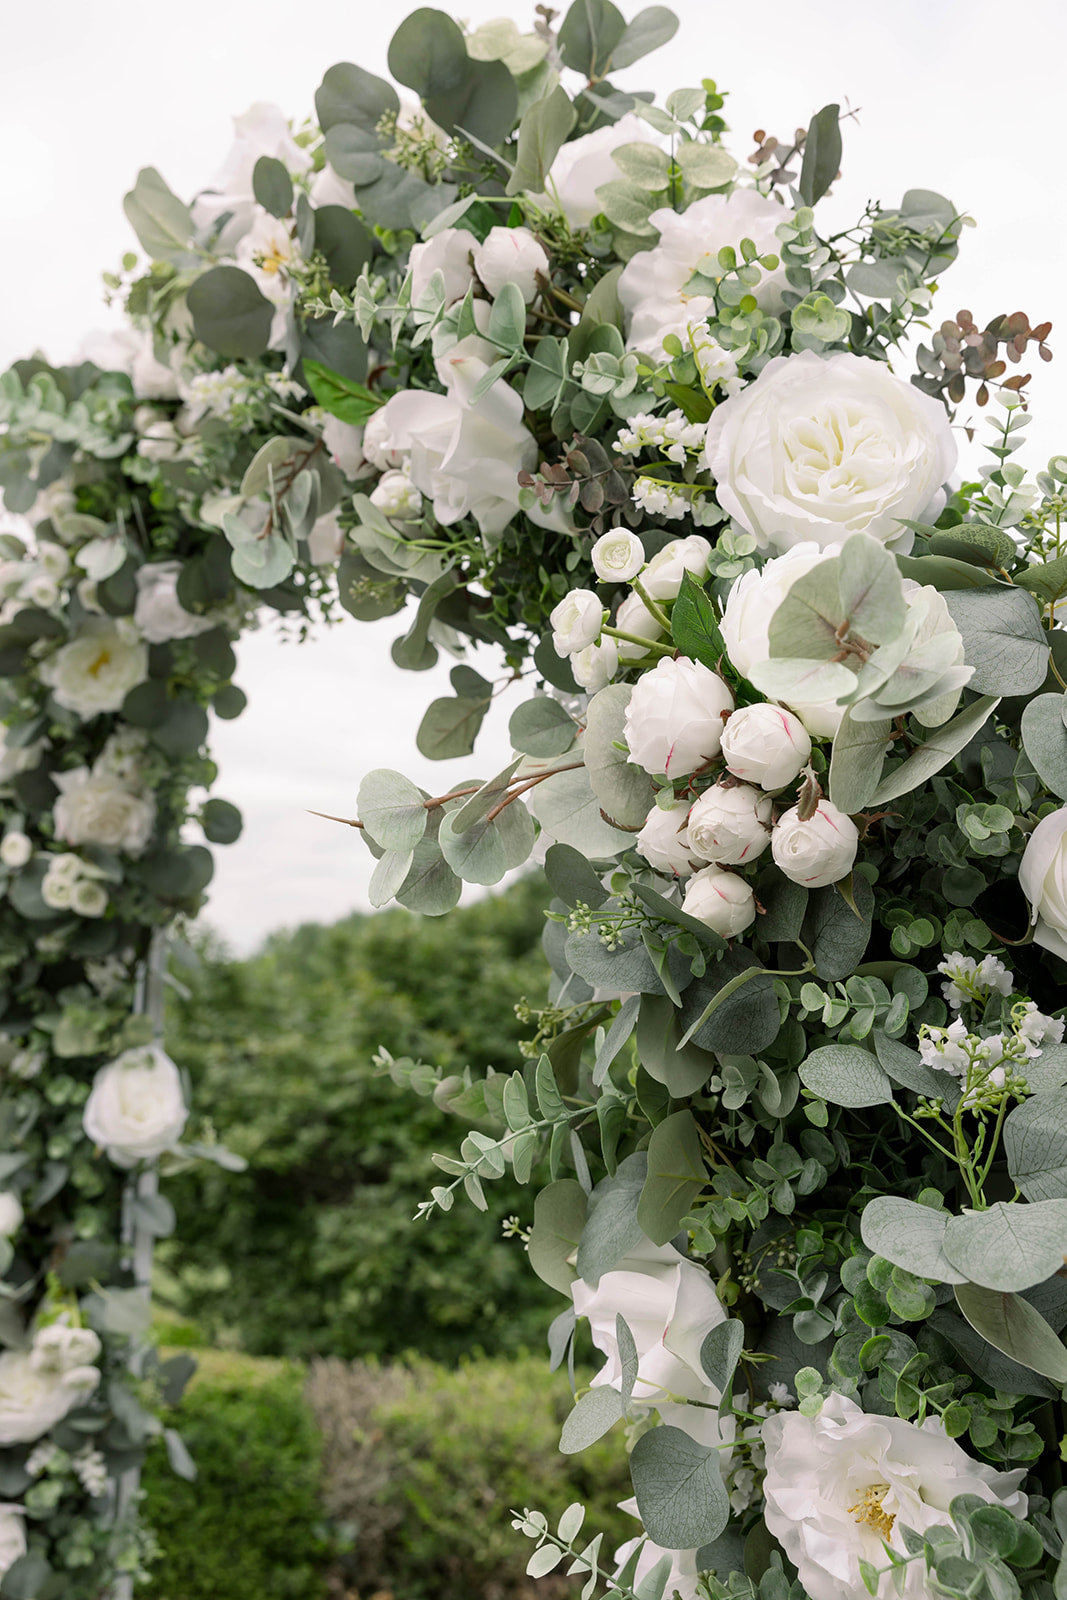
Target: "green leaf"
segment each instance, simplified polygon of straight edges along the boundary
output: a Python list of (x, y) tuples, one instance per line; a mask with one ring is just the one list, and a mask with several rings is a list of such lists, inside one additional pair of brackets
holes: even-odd
[(51, 1592), (49, 1586), (54, 1574), (47, 1560), (39, 1553), (31, 1552), (18, 1557), (4, 1574), (0, 1590), (5, 1600), (39, 1600), (40, 1595)]
[(1020, 730), (1024, 749), (1043, 783), (1061, 799), (1067, 800), (1067, 729), (1064, 724), (1063, 713), (1067, 698), (1059, 693), (1037, 695), (1023, 709)]
[(989, 1343), (1013, 1360), (1061, 1385), (1067, 1383), (1067, 1349), (1038, 1311), (1017, 1294), (996, 1291), (969, 1283), (956, 1285), (955, 1295), (960, 1308), (970, 1325)]
[(997, 697), (985, 695), (937, 730), (899, 766), (889, 772), (880, 782), (870, 800), (870, 804), (879, 806), (910, 792), (939, 771), (963, 749), (984, 725), (999, 702)]
[(976, 669), (967, 687), (981, 695), (1031, 695), (1043, 687), (1048, 670), (1049, 644), (1036, 600), (1019, 587), (1000, 587), (953, 591), (945, 596), (947, 607), (964, 640), (965, 662)]
[(898, 555), (896, 559), (902, 577), (937, 588), (941, 592), (963, 589), (982, 589), (994, 586), (996, 579), (990, 568), (942, 556), (924, 556), (918, 557)]
[(499, 882), (507, 873), (527, 860), (535, 842), (536, 830), (531, 813), (521, 801), (515, 801), (504, 806), (497, 816), (485, 815), (463, 832), (456, 832), (454, 812), (442, 818), (438, 841), (443, 855), (449, 866), (464, 880), (486, 886)]
[(200, 814), (200, 820), (205, 836), (211, 843), (222, 844), (234, 843), (240, 835), (243, 825), (241, 812), (236, 806), (222, 799), (212, 798), (205, 803)]
[(325, 205), (314, 210), (314, 248), (325, 256), (331, 281), (343, 288), (351, 288), (374, 254), (374, 237), (364, 223), (349, 210), (341, 206)]
[(842, 147), (839, 117), (839, 104), (828, 104), (813, 117), (807, 133), (798, 188), (805, 205), (814, 206), (835, 181), (841, 165)]
[(400, 102), (393, 85), (351, 63), (340, 63), (329, 68), (314, 96), (318, 123), (325, 134), (337, 123), (354, 124), (373, 134), (383, 116), (400, 112)]
[(609, 859), (632, 845), (632, 836), (603, 820), (599, 798), (592, 788), (588, 771), (584, 767), (560, 773), (542, 782), (531, 792), (530, 803), (532, 812), (550, 839), (570, 845), (591, 860)]
[(209, 722), (207, 713), (204, 708), (192, 701), (183, 699), (175, 699), (168, 702), (165, 719), (154, 724), (150, 730), (153, 741), (170, 756), (177, 758), (194, 754), (201, 748), (208, 736)]
[(581, 902), (594, 909), (609, 897), (607, 891), (583, 854), (566, 844), (554, 844), (548, 848), (545, 859), (545, 874), (554, 894), (572, 908)]
[(673, 1236), (707, 1181), (698, 1126), (691, 1112), (683, 1110), (668, 1117), (653, 1130), (648, 1147), (648, 1173), (638, 1206), (637, 1219), (645, 1235), (656, 1244), (665, 1245)]
[(861, 1237), (869, 1250), (918, 1277), (944, 1283), (957, 1284), (966, 1282), (966, 1276), (953, 1267), (943, 1252), (944, 1235), (951, 1213), (924, 1206), (895, 1195), (886, 1195), (869, 1201), (861, 1217)]
[(626, 27), (621, 38), (612, 51), (612, 68), (616, 70), (627, 67), (668, 42), (678, 30), (679, 18), (666, 7), (653, 5), (640, 11)]
[(577, 728), (572, 718), (558, 701), (549, 696), (538, 696), (518, 706), (509, 721), (509, 736), (513, 749), (538, 758), (550, 758), (562, 755), (572, 747), (577, 733)]
[(369, 390), (316, 361), (307, 358), (301, 363), (305, 379), (317, 404), (332, 415), (349, 424), (362, 426), (383, 403), (383, 399)]
[(461, 881), (444, 860), (436, 840), (426, 836), (415, 847), (412, 864), (407, 877), (395, 897), (399, 904), (412, 911), (431, 916), (441, 916), (453, 909), (459, 900), (462, 888)]
[(1028, 590), (1046, 603), (1056, 602), (1067, 592), (1067, 557), (1060, 557), (1054, 561), (1029, 567), (1015, 577), (1014, 581), (1017, 586)]
[(594, 1288), (604, 1274), (614, 1269), (620, 1261), (641, 1244), (644, 1237), (636, 1214), (641, 1190), (647, 1175), (647, 1157), (643, 1151), (627, 1156), (613, 1175), (600, 1181), (589, 1197), (589, 1211), (582, 1233), (576, 1260), (577, 1271), (585, 1282)]
[(611, 684), (594, 695), (586, 710), (585, 762), (589, 780), (601, 810), (610, 821), (624, 829), (639, 828), (644, 822), (655, 800), (655, 789), (648, 774), (628, 759), (625, 748), (619, 750), (618, 745), (624, 742), (626, 709), (633, 691), (631, 685)]
[(519, 108), (518, 86), (503, 60), (477, 61), (468, 57), (466, 74), (461, 86), (445, 94), (426, 96), (425, 105), (429, 118), (447, 132), (470, 136), (484, 148), (490, 150), (502, 144), (513, 131)]
[(213, 877), (214, 865), (210, 851), (201, 845), (158, 851), (131, 864), (130, 875), (137, 878), (162, 900), (167, 901), (191, 899), (201, 893)]
[(308, 360), (316, 362), (333, 372), (359, 385), (367, 375), (368, 359), (367, 347), (354, 321), (335, 322), (331, 316), (302, 318), (299, 337), (300, 371)]
[(461, 697), (442, 697), (431, 702), (423, 716), (416, 737), (416, 745), (421, 754), (432, 760), (451, 759), (470, 754), (490, 703), (489, 698), (479, 701)]
[(936, 529), (927, 541), (930, 554), (1003, 569), (1012, 567), (1018, 554), (1015, 543), (1007, 533), (992, 526), (964, 523), (942, 530)]
[(656, 208), (656, 199), (647, 191), (629, 180), (609, 180), (597, 187), (595, 192), (604, 213), (612, 224), (641, 238), (653, 239), (658, 233), (649, 220), (652, 210)]
[(677, 1009), (668, 996), (644, 995), (642, 1000), (637, 1029), (637, 1052), (643, 1066), (655, 1080), (664, 1084), (674, 1099), (688, 1098), (704, 1086), (716, 1070), (716, 1058), (692, 1043), (679, 1047), (683, 1029)]
[(549, 96), (535, 102), (525, 113), (520, 123), (516, 163), (505, 192), (510, 195), (525, 193), (542, 193), (545, 189), (545, 180), (555, 158), (574, 126), (578, 116), (565, 90), (557, 85)]
[(1016, 1106), (1007, 1117), (1003, 1130), (1004, 1150), (1010, 1174), (1019, 1190), (1031, 1201), (1067, 1199), (1067, 1100), (1062, 1092), (1051, 1094), (1038, 1094)]
[(1042, 1283), (1064, 1266), (1064, 1241), (1067, 1236), (1067, 1200), (1055, 1199), (1030, 1204), (997, 1202), (986, 1210), (951, 1218), (946, 1228), (943, 1249), (949, 1261), (973, 1283), (992, 1289), (1014, 1292)]
[(494, 344), (512, 354), (522, 350), (525, 333), (527, 308), (521, 291), (516, 283), (508, 281), (504, 284), (494, 299), (488, 323), (488, 337)]
[(672, 641), (684, 655), (714, 670), (725, 653), (725, 647), (711, 601), (689, 571), (685, 571), (671, 617)]
[(582, 73), (587, 79), (602, 79), (609, 71), (615, 49), (620, 45), (627, 30), (624, 17), (609, 0), (573, 0), (559, 29), (558, 45), (563, 65)]
[(710, 1383), (722, 1394), (726, 1392), (741, 1355), (745, 1338), (745, 1329), (743, 1323), (733, 1317), (710, 1329), (702, 1343), (700, 1353), (701, 1366)]
[(583, 1450), (606, 1434), (624, 1413), (624, 1404), (621, 1392), (607, 1385), (602, 1385), (588, 1390), (578, 1401), (565, 1420), (559, 1443), (559, 1450), (565, 1454), (573, 1454)]
[(447, 95), (463, 84), (469, 59), (462, 31), (454, 20), (442, 11), (424, 7), (409, 14), (394, 33), (388, 49), (388, 66), (393, 77), (425, 99), (437, 95)]
[(530, 1264), (537, 1276), (550, 1286), (567, 1296), (576, 1273), (569, 1262), (578, 1248), (588, 1209), (588, 1200), (580, 1184), (573, 1179), (560, 1179), (550, 1184), (537, 1195), (534, 1206), (534, 1219), (528, 1250)]
[(407, 633), (394, 642), (390, 653), (396, 665), (408, 670), (424, 671), (436, 664), (437, 650), (428, 640), (428, 630), (438, 607), (459, 586), (460, 580), (452, 569), (448, 569), (427, 586), (420, 598), (414, 619)]
[(670, 1549), (694, 1549), (713, 1541), (724, 1531), (729, 1519), (729, 1503), (720, 1472), (717, 1449), (699, 1444), (690, 1435), (673, 1426), (659, 1426), (639, 1437), (630, 1456), (631, 1474), (641, 1520), (652, 1541)]
[(683, 994), (682, 1019), (688, 1036), (702, 1048), (719, 1054), (756, 1055), (772, 1043), (780, 1028), (779, 1009), (773, 981), (747, 949), (735, 948), (710, 967), (706, 979), (692, 983)]
[(711, 142), (696, 139), (679, 142), (676, 148), (676, 158), (687, 183), (702, 189), (716, 189), (730, 182), (737, 171), (738, 162), (723, 146)]
[(236, 266), (223, 265), (211, 268), (192, 284), (186, 296), (196, 338), (224, 357), (252, 360), (264, 353), (269, 344), (274, 311), (273, 305), (262, 294), (251, 276)]
[(413, 850), (385, 850), (377, 862), (369, 884), (368, 897), (373, 908), (381, 908), (393, 899), (406, 880), (413, 861)]
[(873, 1029), (870, 1036), (874, 1044), (880, 1064), (895, 1082), (933, 1100), (942, 1100), (950, 1111), (954, 1110), (961, 1097), (959, 1082), (947, 1073), (926, 1066), (917, 1052), (898, 1039), (891, 1038), (879, 1029)]
[(829, 778), (830, 798), (832, 803), (845, 813), (851, 815), (863, 809), (870, 801), (878, 786), (886, 749), (893, 727), (891, 719), (868, 722), (855, 722), (847, 709), (833, 741)]
[(872, 1053), (857, 1046), (835, 1043), (815, 1049), (798, 1068), (801, 1081), (807, 1089), (829, 1103), (852, 1109), (860, 1109), (893, 1102), (891, 1083)]
[(194, 230), (192, 215), (188, 207), (173, 193), (155, 168), (147, 167), (140, 170), (134, 188), (124, 196), (123, 205), (126, 216), (146, 253), (152, 259), (186, 265), (190, 259), (189, 250)]
[(263, 155), (258, 158), (253, 169), (252, 181), (254, 196), (259, 205), (275, 217), (281, 219), (287, 215), (293, 204), (294, 192), (291, 178), (284, 164), (274, 157)]
[(810, 891), (801, 932), (801, 939), (815, 960), (817, 977), (838, 982), (850, 976), (863, 959), (870, 938), (874, 905), (873, 891), (864, 878), (856, 877), (853, 881), (853, 897), (859, 916), (835, 885)]
[(366, 775), (360, 785), (357, 797), (357, 808), (364, 827), (374, 840), (385, 849), (400, 851), (413, 850), (425, 835), (429, 818), (423, 802), (425, 797), (415, 784), (401, 774), (387, 769), (375, 769)]
[(611, 151), (612, 159), (623, 175), (641, 188), (657, 193), (667, 188), (670, 174), (670, 160), (666, 153), (656, 145), (644, 141), (618, 146)]

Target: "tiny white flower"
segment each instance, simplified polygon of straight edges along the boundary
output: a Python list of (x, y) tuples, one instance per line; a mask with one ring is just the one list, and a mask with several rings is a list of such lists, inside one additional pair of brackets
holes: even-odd
[(101, 883), (90, 879), (81, 879), (72, 887), (70, 903), (71, 908), (80, 915), (95, 918), (103, 915), (107, 907), (107, 894)]

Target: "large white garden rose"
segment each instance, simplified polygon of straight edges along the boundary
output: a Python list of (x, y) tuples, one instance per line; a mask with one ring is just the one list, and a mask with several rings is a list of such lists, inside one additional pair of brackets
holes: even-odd
[(160, 1046), (155, 1044), (128, 1050), (97, 1071), (84, 1111), (83, 1122), (86, 1135), (96, 1144), (104, 1148), (111, 1162), (126, 1169), (143, 1160), (150, 1160), (172, 1147), (182, 1134), (188, 1115), (177, 1066)]
[(699, 662), (683, 657), (676, 659), (665, 657), (636, 683), (625, 713), (626, 740), (631, 759), (649, 773), (675, 779), (695, 771), (719, 753), (724, 716), (735, 708), (730, 690), (719, 676)]
[(27, 1544), (25, 1530), (25, 1508), (15, 1504), (0, 1504), (0, 1577), (2, 1577), (27, 1550)]
[(547, 196), (535, 197), (560, 208), (572, 228), (586, 227), (603, 208), (595, 192), (602, 184), (622, 178), (622, 172), (611, 156), (614, 150), (625, 144), (652, 142), (652, 134), (648, 124), (631, 112), (621, 118), (577, 139), (564, 143), (554, 160), (547, 177)]
[(89, 618), (68, 643), (40, 665), (40, 677), (51, 689), (58, 704), (86, 719), (101, 713), (118, 711), (129, 690), (145, 680), (148, 674), (148, 648), (135, 624), (128, 619)]
[(77, 1340), (57, 1339), (50, 1328), (39, 1330), (30, 1349), (8, 1350), (0, 1355), (0, 1445), (32, 1442), (42, 1436), (76, 1406), (82, 1404), (99, 1384), (100, 1372), (94, 1364), (101, 1349), (98, 1337), (89, 1330), (62, 1328), (64, 1334), (78, 1334)]
[(957, 449), (947, 415), (940, 403), (892, 374), (884, 363), (842, 352), (824, 357), (805, 351), (771, 360), (752, 384), (714, 409), (708, 428), (704, 460), (716, 480), (719, 503), (766, 549), (781, 551), (807, 539), (826, 546), (856, 532), (867, 532), (900, 553), (911, 548), (914, 536), (900, 519), (933, 520), (944, 506), (944, 484), (956, 465)]
[(136, 580), (138, 593), (134, 613), (134, 621), (144, 638), (154, 645), (195, 636), (210, 630), (215, 625), (211, 619), (191, 613), (182, 606), (176, 593), (182, 567), (181, 561), (165, 561), (146, 564), (137, 569)]
[[(667, 207), (653, 212), (648, 221), (661, 235), (656, 245), (633, 256), (623, 270), (618, 283), (619, 300), (629, 315), (628, 346), (664, 359), (663, 338), (673, 332), (687, 345), (686, 327), (689, 320), (701, 325), (714, 309), (714, 298), (689, 292), (686, 286), (696, 273), (716, 280), (723, 274), (717, 259), (720, 248), (738, 247), (743, 238), (753, 239), (759, 254), (780, 254), (781, 247), (774, 230), (793, 215), (786, 207), (752, 189), (740, 189), (728, 195), (713, 194), (695, 202), (681, 214)], [(781, 292), (787, 285), (782, 266), (763, 276), (753, 292), (760, 309), (775, 316), (782, 308)]]
[(1067, 807), (1061, 807), (1042, 819), (1030, 835), (1019, 868), (1018, 879), (1020, 887), (1030, 905), (1034, 942), (1067, 961)]
[[(974, 1460), (946, 1435), (939, 1420), (930, 1418), (920, 1427), (897, 1417), (866, 1416), (852, 1400), (833, 1392), (812, 1419), (792, 1410), (775, 1413), (761, 1425), (766, 1451), (766, 1523), (798, 1570), (800, 1583), (812, 1600), (852, 1600), (866, 1592), (858, 1567), (861, 1559), (884, 1566), (883, 1538), (902, 1555), (906, 1550), (900, 1530), (903, 1525), (922, 1533), (933, 1525), (950, 1523), (949, 1504), (957, 1495), (970, 1494), (1024, 1518), (1028, 1499), (1018, 1490), (1026, 1469), (1001, 1472)], [(919, 1561), (904, 1567), (904, 1595), (910, 1600), (927, 1600), (925, 1564)]]
[(135, 796), (114, 774), (81, 768), (53, 774), (53, 781), (62, 792), (54, 807), (56, 837), (71, 845), (96, 844), (136, 857), (141, 855), (151, 839), (156, 817), (155, 796)]

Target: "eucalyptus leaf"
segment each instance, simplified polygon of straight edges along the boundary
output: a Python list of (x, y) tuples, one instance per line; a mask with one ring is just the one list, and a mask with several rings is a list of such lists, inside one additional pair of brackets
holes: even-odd
[(870, 801), (878, 786), (885, 754), (893, 729), (892, 719), (856, 722), (847, 709), (833, 739), (829, 779), (829, 791), (831, 803), (850, 816), (863, 809)]
[(612, 50), (612, 67), (616, 70), (627, 67), (668, 42), (678, 32), (679, 20), (675, 13), (665, 6), (652, 5), (636, 14), (626, 27), (621, 38)]
[(1067, 697), (1058, 693), (1040, 694), (1027, 703), (1023, 710), (1020, 729), (1024, 749), (1042, 781), (1060, 799), (1067, 800), (1067, 728), (1064, 724), (1063, 715)]
[(985, 1211), (973, 1211), (949, 1220), (942, 1247), (949, 1261), (973, 1283), (989, 1289), (1014, 1292), (1039, 1284), (1063, 1267), (1067, 1234), (1067, 1199), (1053, 1199), (1030, 1204), (997, 1202)]
[(946, 1229), (950, 1220), (950, 1213), (924, 1206), (895, 1195), (884, 1195), (868, 1201), (861, 1218), (861, 1236), (868, 1249), (918, 1277), (942, 1283), (959, 1284), (968, 1282), (966, 1275), (955, 1268), (944, 1253), (943, 1244)]
[(611, 822), (623, 828), (639, 828), (646, 819), (655, 799), (655, 790), (649, 775), (629, 759), (625, 750), (617, 747), (624, 742), (626, 709), (633, 691), (630, 685), (610, 684), (592, 697), (586, 713), (585, 758), (587, 772), (601, 810)]
[(543, 759), (562, 755), (573, 746), (577, 731), (574, 720), (558, 701), (549, 696), (541, 695), (518, 706), (509, 721), (509, 736), (513, 749)]
[(834, 1043), (813, 1050), (797, 1070), (806, 1089), (829, 1103), (852, 1109), (861, 1109), (893, 1102), (893, 1095), (890, 1081), (870, 1051), (853, 1045)]
[(588, 1210), (588, 1199), (580, 1184), (573, 1179), (561, 1179), (551, 1183), (536, 1196), (534, 1207), (534, 1221), (530, 1236), (528, 1251), (530, 1264), (537, 1276), (550, 1286), (567, 1296), (576, 1273), (570, 1262), (578, 1249)]
[(188, 207), (175, 195), (155, 168), (147, 167), (140, 170), (134, 187), (123, 199), (123, 209), (149, 259), (185, 265), (191, 260), (189, 252), (194, 230), (192, 214)]
[(1003, 1129), (1004, 1150), (1009, 1172), (1018, 1189), (1031, 1201), (1067, 1199), (1067, 1098), (1059, 1092), (1050, 1094), (1037, 1094), (1015, 1107), (1008, 1115)]
[(236, 266), (220, 265), (209, 269), (194, 281), (186, 294), (195, 337), (212, 350), (227, 358), (252, 360), (263, 354), (269, 346), (274, 309), (250, 275)]
[(798, 188), (805, 205), (812, 206), (825, 194), (837, 177), (841, 162), (842, 146), (839, 105), (831, 104), (822, 108), (813, 118), (808, 127)]
[(700, 1353), (701, 1365), (710, 1383), (722, 1394), (726, 1392), (741, 1355), (745, 1339), (745, 1327), (737, 1318), (729, 1318), (711, 1329), (702, 1342)]
[(688, 1434), (674, 1426), (660, 1426), (640, 1436), (631, 1452), (630, 1469), (641, 1520), (652, 1541), (669, 1549), (693, 1549), (712, 1542), (724, 1531), (730, 1517), (729, 1501), (721, 1475), (717, 1449), (700, 1444)]
[(614, 1175), (601, 1180), (590, 1195), (588, 1213), (577, 1252), (576, 1264), (579, 1275), (593, 1288), (604, 1274), (614, 1269), (622, 1259), (642, 1243), (644, 1236), (637, 1218), (637, 1208), (642, 1188), (647, 1177), (648, 1159), (644, 1151), (627, 1156), (619, 1165)]
[(565, 1420), (559, 1443), (560, 1452), (572, 1455), (583, 1450), (606, 1434), (624, 1414), (624, 1404), (621, 1392), (607, 1385), (590, 1388), (578, 1401)]
[(947, 593), (944, 601), (963, 638), (966, 664), (975, 668), (969, 687), (980, 695), (1031, 695), (1043, 686), (1048, 671), (1049, 645), (1038, 604), (1023, 588), (998, 586), (974, 591), (960, 590)]
[(536, 832), (532, 816), (520, 799), (503, 805), (497, 816), (491, 811), (463, 832), (456, 832), (454, 812), (443, 817), (438, 837), (440, 848), (448, 865), (464, 880), (487, 886), (497, 883), (511, 870), (527, 860), (535, 842)]
[(540, 193), (545, 190), (547, 176), (555, 158), (574, 126), (577, 116), (570, 98), (562, 87), (557, 85), (550, 94), (534, 102), (524, 114), (520, 123), (516, 162), (506, 188), (506, 194)]
[(357, 808), (364, 827), (376, 842), (388, 851), (413, 851), (426, 832), (428, 819), (422, 791), (402, 774), (386, 769), (374, 769), (363, 778), (357, 794)]
[(939, 771), (962, 750), (986, 723), (999, 702), (998, 698), (984, 695), (934, 732), (897, 767), (884, 776), (870, 799), (871, 805), (882, 805), (903, 795), (918, 787)]
[(659, 1246), (669, 1242), (708, 1180), (698, 1126), (691, 1111), (682, 1110), (668, 1117), (653, 1129), (647, 1151), (648, 1169), (637, 1210), (637, 1219), (644, 1234)]
[(253, 192), (257, 203), (276, 218), (284, 218), (293, 206), (294, 191), (291, 178), (284, 164), (276, 158), (269, 155), (262, 155), (256, 160), (252, 175)]
[(1017, 1362), (1061, 1385), (1067, 1384), (1067, 1349), (1036, 1310), (1017, 1294), (996, 1291), (969, 1283), (956, 1286), (955, 1295), (960, 1308), (970, 1325), (997, 1349)]

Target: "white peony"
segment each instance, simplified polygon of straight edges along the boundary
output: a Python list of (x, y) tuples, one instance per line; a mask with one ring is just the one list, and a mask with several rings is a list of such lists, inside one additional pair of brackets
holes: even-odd
[(93, 844), (124, 852), (133, 857), (141, 856), (151, 839), (156, 819), (155, 797), (134, 795), (116, 776), (106, 771), (98, 772), (82, 767), (53, 774), (53, 781), (61, 792), (54, 806), (56, 837), (70, 845)]
[(719, 753), (724, 717), (735, 708), (730, 690), (719, 676), (701, 663), (682, 657), (677, 659), (665, 657), (636, 683), (625, 713), (626, 740), (632, 760), (651, 774), (675, 779), (696, 771)]
[[(717, 281), (723, 274), (717, 258), (719, 250), (728, 246), (736, 249), (745, 237), (755, 242), (759, 255), (773, 254), (780, 257), (781, 246), (774, 230), (793, 215), (787, 208), (752, 189), (739, 189), (728, 195), (713, 194), (697, 201), (680, 214), (667, 207), (651, 213), (649, 224), (659, 230), (659, 240), (651, 249), (638, 252), (625, 266), (618, 282), (619, 299), (629, 316), (628, 347), (646, 351), (659, 361), (666, 358), (662, 340), (669, 332), (678, 334), (684, 346), (689, 343), (684, 331), (689, 320), (702, 325), (714, 308), (714, 296), (690, 292), (687, 286), (695, 273)], [(782, 309), (782, 290), (788, 286), (782, 265), (763, 276), (753, 292), (760, 309), (774, 316)]]
[(65, 1333), (78, 1333), (78, 1341), (56, 1340), (51, 1327), (38, 1331), (29, 1350), (7, 1350), (0, 1355), (0, 1445), (32, 1442), (42, 1436), (76, 1406), (82, 1404), (99, 1384), (100, 1372), (94, 1364), (101, 1349), (99, 1338), (89, 1330), (72, 1330), (55, 1323)]
[(75, 881), (70, 890), (70, 908), (79, 915), (96, 918), (103, 915), (107, 907), (107, 892), (99, 881), (89, 878), (82, 878)]
[(821, 356), (805, 351), (772, 359), (752, 384), (715, 408), (708, 425), (705, 461), (716, 481), (719, 503), (766, 549), (784, 550), (806, 539), (824, 546), (856, 532), (867, 532), (897, 551), (907, 552), (915, 537), (900, 519), (933, 520), (944, 506), (944, 484), (956, 465), (957, 447), (943, 405), (892, 374), (884, 363), (846, 353)]
[(696, 919), (705, 923), (723, 938), (732, 939), (746, 930), (755, 921), (756, 911), (754, 893), (750, 885), (738, 875), (713, 864), (699, 871), (689, 880), (681, 908)]
[(555, 652), (562, 657), (574, 654), (595, 644), (600, 635), (605, 613), (603, 604), (594, 591), (578, 588), (570, 591), (553, 609), (549, 618), (553, 631), (552, 638)]
[(0, 1236), (8, 1238), (17, 1233), (22, 1224), (24, 1214), (22, 1205), (17, 1194), (12, 1189), (2, 1189), (0, 1193)]
[(693, 806), (689, 816), (688, 835), (694, 853), (706, 861), (722, 865), (747, 865), (756, 859), (770, 844), (771, 797), (746, 784), (728, 785), (717, 783), (703, 793)]
[(654, 805), (635, 840), (636, 849), (656, 870), (682, 877), (691, 875), (699, 863), (699, 857), (691, 847), (687, 827), (689, 804), (684, 800), (676, 800), (665, 806)]
[(1042, 819), (1033, 830), (1024, 851), (1018, 873), (1019, 885), (1030, 905), (1035, 942), (1067, 961), (1067, 807), (1061, 807)]
[[(852, 1400), (833, 1392), (813, 1419), (791, 1410), (772, 1414), (761, 1426), (766, 1450), (765, 1523), (797, 1568), (801, 1585), (812, 1600), (852, 1600), (866, 1591), (858, 1568), (861, 1560), (884, 1566), (883, 1539), (902, 1556), (906, 1551), (900, 1528), (907, 1526), (921, 1533), (934, 1525), (950, 1523), (949, 1504), (957, 1495), (970, 1494), (1023, 1518), (1027, 1509), (1027, 1497), (1018, 1490), (1026, 1469), (1001, 1472), (975, 1460), (945, 1434), (941, 1421), (930, 1417), (921, 1427), (900, 1418), (865, 1414)], [(926, 1569), (920, 1560), (900, 1569), (905, 1600), (928, 1600)]]
[(71, 640), (40, 665), (40, 678), (50, 687), (58, 704), (85, 719), (104, 713), (119, 710), (128, 692), (148, 676), (148, 649), (135, 624), (128, 619), (92, 618), (85, 622)]
[(25, 1509), (15, 1503), (0, 1504), (0, 1578), (27, 1552), (25, 1526)]
[(177, 1066), (160, 1046), (155, 1044), (126, 1051), (97, 1072), (84, 1110), (83, 1123), (86, 1135), (96, 1144), (104, 1148), (111, 1162), (126, 1169), (143, 1160), (151, 1160), (172, 1147), (182, 1134), (188, 1115)]
[(219, 254), (229, 253), (251, 226), (256, 207), (253, 189), (253, 174), (256, 161), (264, 154), (280, 160), (291, 174), (305, 174), (312, 164), (311, 158), (293, 139), (287, 120), (279, 107), (265, 102), (256, 102), (242, 115), (234, 118), (235, 139), (227, 158), (207, 189), (197, 197), (192, 207), (194, 224), (199, 234), (203, 235), (226, 216), (216, 243)]
[(614, 150), (625, 144), (653, 142), (649, 125), (631, 112), (621, 118), (587, 134), (563, 144), (555, 158), (546, 180), (547, 194), (545, 202), (561, 210), (571, 228), (585, 228), (603, 208), (595, 192), (602, 184), (621, 179), (622, 173), (611, 155)]
[(0, 862), (10, 870), (17, 870), (28, 863), (33, 853), (32, 839), (20, 830), (10, 828), (0, 841)]
[(652, 557), (641, 576), (641, 584), (650, 598), (657, 601), (674, 600), (678, 595), (685, 573), (689, 572), (698, 582), (705, 576), (712, 546), (702, 535), (691, 535), (685, 538), (670, 541)]
[(794, 807), (784, 813), (775, 825), (771, 839), (772, 854), (776, 865), (790, 880), (811, 888), (825, 887), (838, 881), (852, 869), (858, 847), (859, 833), (852, 819), (827, 800), (822, 799), (810, 819), (801, 820), (798, 807)]
[(571, 671), (578, 684), (589, 694), (595, 693), (612, 681), (619, 666), (619, 649), (616, 639), (603, 636), (599, 642), (590, 644), (570, 656)]
[(444, 280), (446, 306), (462, 299), (473, 281), (472, 252), (476, 242), (474, 237), (468, 230), (445, 228), (423, 243), (417, 243), (410, 249), (409, 268), (411, 275), (411, 302), (416, 306), (427, 291), (434, 272), (440, 271)]
[(601, 536), (593, 545), (590, 554), (593, 567), (598, 578), (605, 582), (626, 582), (635, 577), (641, 570), (645, 562), (644, 547), (637, 535), (623, 528), (614, 528)]
[(181, 561), (173, 560), (142, 565), (136, 572), (137, 598), (134, 613), (134, 623), (149, 643), (156, 644), (192, 637), (208, 631), (215, 625), (211, 619), (191, 613), (182, 606), (177, 596), (177, 587), (182, 568)]
[(722, 754), (728, 770), (735, 776), (769, 791), (777, 791), (795, 780), (811, 758), (811, 739), (800, 720), (782, 707), (764, 702), (740, 708), (727, 720), (722, 737)]
[(537, 278), (549, 276), (550, 262), (545, 250), (529, 229), (522, 227), (513, 228), (498, 226), (491, 229), (482, 243), (476, 246), (473, 253), (474, 270), (490, 295), (495, 298), (507, 282), (516, 284), (527, 304), (531, 303), (539, 292)]

